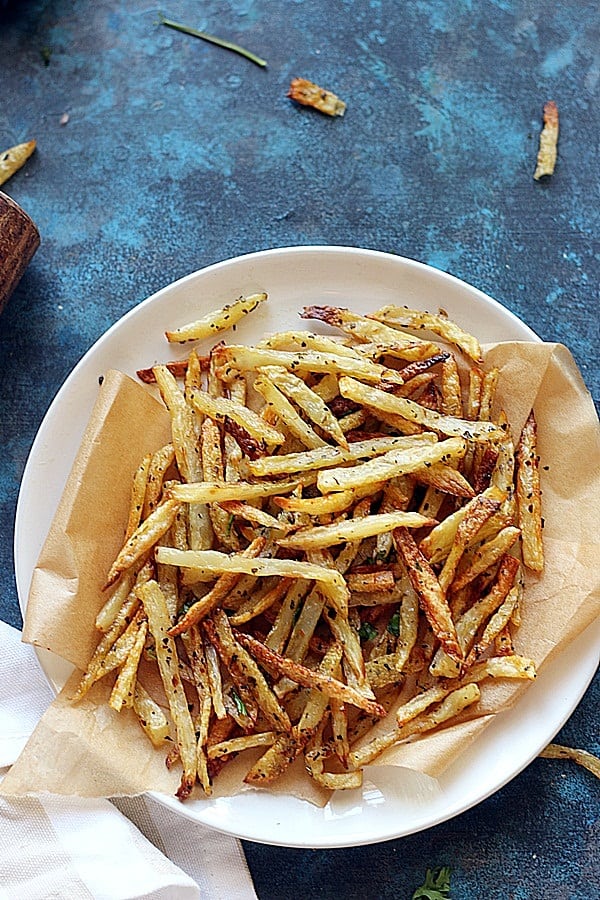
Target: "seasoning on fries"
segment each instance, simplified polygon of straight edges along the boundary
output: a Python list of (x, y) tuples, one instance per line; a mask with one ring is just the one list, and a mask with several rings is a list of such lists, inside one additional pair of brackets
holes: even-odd
[[(446, 316), (390, 305), (367, 317), (343, 308), (308, 306), (301, 315), (339, 330), (339, 337), (288, 331), (267, 336), (255, 347), (217, 343), (207, 355), (139, 370), (142, 381), (156, 384), (171, 417), (171, 442), (142, 459), (127, 489), (131, 497), (120, 550), (106, 577), (107, 601), (96, 619), (100, 641), (73, 699), (76, 703), (99, 678), (113, 677), (112, 709), (132, 708), (154, 746), (170, 746), (166, 764), (183, 768), (177, 796), (184, 801), (197, 787), (209, 796), (214, 778), (235, 757), (249, 752), (245, 782), (268, 786), (302, 756), (308, 777), (330, 790), (359, 788), (364, 767), (391, 747), (474, 714), (486, 678), (535, 678), (535, 663), (516, 654), (512, 642), (520, 620), (523, 566), (539, 573), (543, 566), (540, 472), (534, 412), (530, 413), (515, 450), (504, 412), (496, 407), (497, 371), (484, 372), (479, 342)], [(169, 341), (205, 340), (223, 332), (268, 299), (264, 293), (238, 299), (196, 321), (167, 332)], [(156, 667), (165, 692), (152, 697), (144, 683), (141, 664)]]

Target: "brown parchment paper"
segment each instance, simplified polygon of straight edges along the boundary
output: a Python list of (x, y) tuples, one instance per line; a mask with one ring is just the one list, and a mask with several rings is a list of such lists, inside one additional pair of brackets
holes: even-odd
[[(600, 431), (593, 403), (569, 351), (563, 345), (511, 342), (486, 347), (486, 366), (499, 368), (498, 402), (506, 411), (516, 441), (532, 405), (537, 419), (543, 495), (545, 570), (541, 575), (527, 573), (521, 625), (515, 639), (516, 651), (534, 660), (538, 669), (556, 653), (568, 653), (571, 643), (600, 613)], [(148, 390), (120, 373), (108, 372), (34, 574), (24, 628), (24, 640), (55, 653), (80, 669), (85, 667), (97, 640), (93, 619), (104, 601), (100, 588), (119, 547), (122, 534), (117, 524), (126, 521), (131, 477), (143, 455), (170, 439), (168, 415)], [(173, 794), (178, 786), (179, 771), (168, 772), (164, 764), (165, 750), (152, 748), (129, 710), (117, 714), (105, 704), (111, 687), (101, 682), (77, 706), (69, 702), (80, 674), (76, 672), (47, 711), (23, 752), (0, 786), (0, 793), (19, 794), (41, 791), (86, 796), (130, 795), (150, 790)], [(375, 765), (402, 766), (437, 778), (498, 714), (510, 707), (529, 683), (506, 680), (483, 684), (481, 701), (454, 725), (387, 751)], [(270, 790), (292, 794), (322, 806), (328, 795), (315, 787), (298, 763)], [(219, 796), (246, 789), (241, 778), (253, 760), (244, 754), (221, 773), (214, 788)]]

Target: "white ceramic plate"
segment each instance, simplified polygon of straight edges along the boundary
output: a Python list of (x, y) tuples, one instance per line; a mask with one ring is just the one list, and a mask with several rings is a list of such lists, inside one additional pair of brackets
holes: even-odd
[[(327, 303), (367, 311), (392, 302), (433, 310), (442, 305), (452, 318), (486, 342), (501, 340), (540, 340), (529, 328), (504, 307), (472, 287), (444, 273), (414, 261), (378, 252), (340, 247), (294, 247), (256, 253), (213, 265), (171, 284), (130, 311), (98, 340), (75, 368), (58, 393), (39, 430), (25, 470), (18, 503), (15, 540), (16, 579), (21, 605), (25, 608), (32, 572), (58, 503), (96, 395), (99, 376), (112, 367), (133, 375), (138, 368), (173, 358), (177, 352), (164, 341), (164, 329), (177, 326), (242, 293), (266, 290), (271, 298), (239, 326), (236, 339), (243, 343), (257, 340), (269, 331), (316, 325), (299, 320), (296, 313), (303, 305)], [(295, 798), (252, 791), (233, 797), (179, 804), (174, 798), (156, 797), (177, 812), (216, 829), (251, 840), (296, 847), (329, 848), (367, 844), (410, 834), (440, 823), (482, 801), (522, 770), (554, 736), (579, 702), (597, 667), (600, 627), (596, 625), (581, 636), (564, 655), (548, 665), (511, 710), (498, 717), (444, 775), (439, 783), (422, 776), (383, 767), (370, 776), (362, 791), (343, 792), (322, 810)], [(41, 665), (55, 689), (60, 689), (71, 669), (63, 661), (48, 653), (40, 654)]]

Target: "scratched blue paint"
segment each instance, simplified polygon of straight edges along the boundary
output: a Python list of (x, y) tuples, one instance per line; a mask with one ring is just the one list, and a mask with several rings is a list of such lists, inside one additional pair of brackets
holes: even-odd
[(576, 37), (572, 36), (569, 40), (562, 45), (548, 52), (541, 64), (541, 70), (544, 76), (549, 78), (558, 76), (565, 68), (573, 64), (575, 57), (575, 49)]

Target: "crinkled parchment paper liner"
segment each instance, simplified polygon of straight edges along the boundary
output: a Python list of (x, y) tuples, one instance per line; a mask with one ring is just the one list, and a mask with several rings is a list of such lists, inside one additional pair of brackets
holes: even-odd
[[(594, 406), (569, 351), (561, 345), (511, 342), (486, 347), (486, 365), (500, 368), (498, 397), (509, 418), (516, 440), (532, 405), (537, 417), (542, 473), (546, 567), (542, 576), (527, 574), (521, 626), (515, 640), (516, 650), (541, 665), (557, 652), (568, 653), (570, 644), (596, 617), (600, 608), (599, 566), (600, 435)], [(113, 523), (126, 521), (131, 477), (143, 454), (169, 440), (168, 416), (147, 390), (120, 373), (108, 373), (33, 577), (24, 630), (24, 640), (49, 649), (79, 668), (85, 667), (96, 640), (93, 620), (104, 599), (99, 588), (121, 542)], [(128, 709), (117, 715), (104, 704), (110, 687), (100, 682), (80, 705), (69, 702), (78, 676), (74, 675), (42, 719), (27, 746), (1, 785), (2, 793), (18, 794), (42, 790), (86, 796), (116, 796), (152, 790), (173, 794), (180, 774), (166, 771), (163, 750), (153, 750)], [(413, 769), (435, 778), (443, 772), (499, 712), (511, 706), (527, 682), (501, 681), (482, 685), (482, 700), (458, 724), (386, 752), (378, 762)], [(323, 805), (328, 797), (314, 788), (298, 763), (274, 789)], [(244, 788), (240, 778), (250, 763), (248, 756), (227, 767), (217, 781), (217, 793), (226, 795)]]

